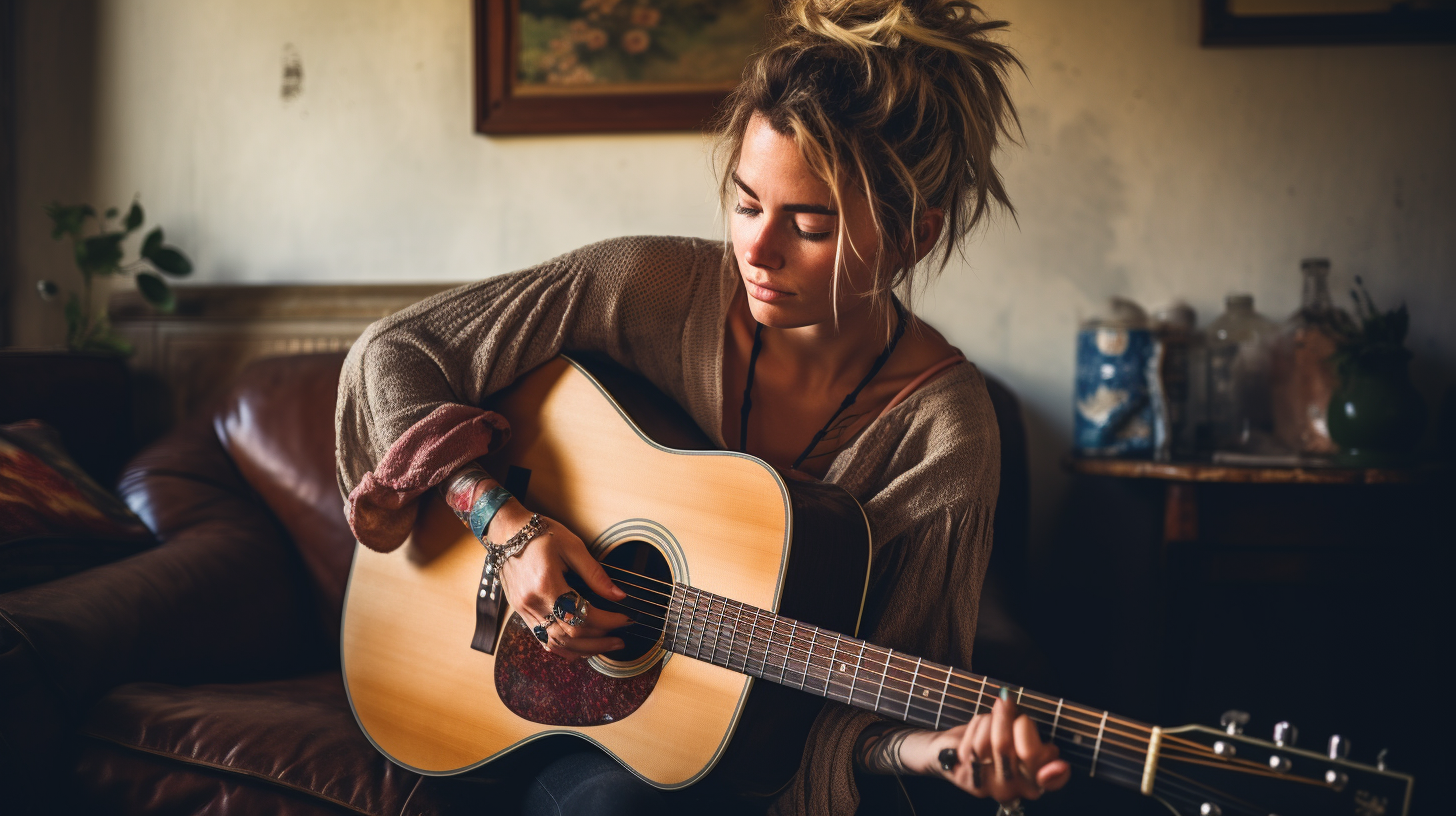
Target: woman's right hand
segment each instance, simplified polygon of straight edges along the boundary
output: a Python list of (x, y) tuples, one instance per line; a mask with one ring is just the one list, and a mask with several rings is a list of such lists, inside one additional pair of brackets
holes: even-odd
[[(565, 579), (567, 570), (577, 573), (592, 591), (604, 598), (620, 602), (627, 594), (614, 585), (600, 564), (590, 554), (582, 540), (563, 525), (542, 515), (543, 532), (514, 557), (506, 559), (501, 571), (503, 589), (510, 606), (533, 628), (549, 619), (557, 598), (571, 590)], [(630, 617), (593, 606), (580, 626), (572, 627), (558, 620), (547, 627), (549, 638), (547, 650), (570, 661), (624, 648), (622, 639), (609, 633), (630, 623)], [(532, 513), (512, 498), (497, 511), (486, 531), (486, 538), (494, 544), (502, 544), (529, 522)]]

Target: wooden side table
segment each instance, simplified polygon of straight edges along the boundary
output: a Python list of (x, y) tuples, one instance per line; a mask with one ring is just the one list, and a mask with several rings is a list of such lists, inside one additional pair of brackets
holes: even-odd
[(1201, 484), (1283, 484), (1316, 485), (1409, 484), (1429, 481), (1449, 473), (1449, 467), (1433, 464), (1402, 468), (1250, 467), (1188, 462), (1158, 462), (1146, 460), (1105, 459), (1070, 457), (1065, 461), (1068, 469), (1078, 474), (1119, 478), (1161, 480), (1166, 482), (1164, 509), (1163, 538), (1165, 544), (1200, 541), (1199, 509), (1196, 485)]

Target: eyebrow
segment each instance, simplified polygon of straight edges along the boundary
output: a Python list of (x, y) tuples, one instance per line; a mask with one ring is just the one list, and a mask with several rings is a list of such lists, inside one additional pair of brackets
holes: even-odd
[[(837, 216), (838, 212), (826, 205), (801, 203), (803, 204), (785, 204), (781, 209), (787, 212), (796, 213), (819, 214), (829, 216)], [(734, 172), (731, 177), (736, 185), (749, 196), (755, 199), (759, 198), (758, 194), (754, 191)]]

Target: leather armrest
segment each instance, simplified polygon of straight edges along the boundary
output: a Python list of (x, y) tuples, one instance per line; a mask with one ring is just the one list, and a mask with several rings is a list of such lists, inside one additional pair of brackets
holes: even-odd
[(326, 642), (316, 624), (310, 587), (297, 551), (267, 507), (240, 478), (208, 422), (200, 418), (181, 427), (134, 459), (120, 480), (122, 497), (160, 537), (162, 545), (129, 558), (62, 579), (0, 596), (0, 619), (27, 645), (68, 712), (81, 712), (109, 689), (126, 682), (149, 680), (182, 684), (279, 676), (325, 665), (336, 659), (337, 648)]

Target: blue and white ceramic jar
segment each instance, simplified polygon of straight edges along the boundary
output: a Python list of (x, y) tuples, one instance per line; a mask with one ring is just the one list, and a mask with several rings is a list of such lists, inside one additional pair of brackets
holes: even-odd
[(1074, 398), (1075, 404), (1074, 445), (1079, 455), (1109, 457), (1151, 457), (1155, 447), (1154, 432), (1156, 417), (1150, 386), (1150, 367), (1155, 358), (1156, 347), (1143, 310), (1130, 300), (1113, 298), (1111, 317), (1089, 320), (1078, 333)]

